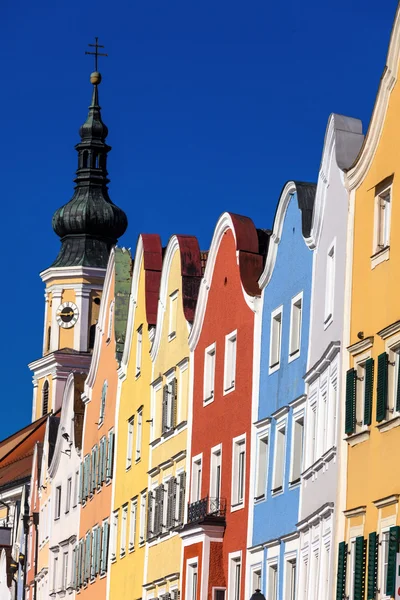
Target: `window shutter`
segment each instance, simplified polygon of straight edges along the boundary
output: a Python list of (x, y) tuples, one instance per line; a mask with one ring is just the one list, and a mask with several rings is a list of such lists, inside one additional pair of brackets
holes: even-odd
[(179, 524), (183, 524), (185, 515), (185, 509), (186, 505), (185, 504), (186, 472), (182, 472), (180, 476), (179, 495)]
[(363, 600), (365, 595), (365, 585), (366, 551), (366, 541), (363, 536), (358, 536), (355, 541), (355, 561), (354, 584), (354, 600)]
[(91, 489), (92, 495), (95, 491), (96, 487), (96, 482), (97, 458), (96, 453), (97, 455), (97, 447), (92, 448), (91, 473)]
[(77, 578), (76, 589), (80, 588), (81, 582), (81, 542), (79, 541), (76, 547), (77, 555)]
[(102, 476), (102, 471), (103, 451), (103, 446), (102, 441), (101, 439), (99, 443), (98, 454), (97, 468), (96, 481), (96, 485), (98, 489), (101, 485), (102, 481), (101, 474)]
[(168, 530), (175, 526), (174, 519), (175, 515), (176, 483), (176, 478), (172, 478), (168, 480), (167, 487), (167, 512), (166, 527)]
[(345, 596), (346, 578), (347, 554), (347, 544), (344, 542), (340, 542), (338, 548), (338, 558), (337, 581), (336, 600), (344, 600)]
[(154, 517), (154, 529), (153, 534), (156, 536), (160, 534), (162, 529), (163, 505), (164, 488), (162, 484), (155, 489), (155, 494)]
[(97, 531), (96, 550), (96, 567), (95, 565), (96, 574), (100, 574), (100, 570), (101, 550), (101, 527), (99, 527)]
[(85, 546), (84, 539), (81, 539), (80, 544), (80, 585), (82, 586), (84, 583), (84, 578), (85, 558)]
[(151, 491), (149, 491), (148, 494), (148, 502), (147, 523), (147, 539), (151, 539), (153, 537), (152, 526), (153, 501), (153, 495)]
[(177, 378), (175, 377), (172, 382), (172, 387), (171, 385), (172, 391), (172, 427), (175, 428), (177, 424)]
[(371, 425), (372, 415), (373, 386), (374, 364), (374, 359), (370, 358), (366, 360), (365, 367), (365, 375), (364, 398), (364, 425)]
[(367, 596), (367, 600), (375, 600), (376, 596), (377, 588), (377, 576), (378, 554), (378, 541), (376, 532), (369, 533), (368, 552), (368, 573)]
[(88, 481), (89, 475), (88, 460), (89, 456), (85, 456), (84, 461), (84, 475), (83, 494), (83, 499), (86, 500), (88, 495)]
[(108, 447), (107, 460), (106, 477), (107, 479), (111, 479), (113, 475), (113, 466), (114, 444), (114, 432), (110, 430), (109, 436)]
[(72, 583), (72, 588), (75, 590), (77, 586), (76, 574), (77, 564), (77, 557), (76, 546), (73, 550), (72, 571), (72, 579), (71, 577)]
[(79, 474), (79, 489), (78, 502), (81, 503), (82, 503), (83, 491), (83, 465), (84, 464), (80, 463)]
[(400, 527), (398, 526), (390, 527), (389, 534), (388, 564), (387, 567), (386, 592), (387, 596), (391, 597), (395, 597), (396, 577), (396, 559), (399, 545), (400, 537)]
[(164, 385), (163, 389), (162, 410), (162, 433), (165, 433), (167, 429), (168, 406), (168, 386)]
[(400, 412), (400, 365), (399, 363), (400, 359), (398, 356), (396, 361), (397, 365), (397, 380), (396, 385), (397, 383), (396, 396), (396, 411)]
[(386, 418), (387, 405), (388, 387), (388, 354), (385, 352), (378, 356), (378, 365), (377, 388), (377, 395), (376, 418), (379, 423)]
[(356, 373), (355, 369), (348, 369), (346, 376), (346, 388), (345, 421), (345, 433), (349, 434), (353, 433), (355, 429), (356, 419)]
[(107, 442), (106, 437), (103, 437), (102, 442), (103, 450), (102, 455), (101, 476), (101, 482), (102, 484), (105, 480), (106, 476), (106, 470), (107, 450)]
[(102, 557), (101, 572), (104, 573), (107, 571), (108, 552), (109, 536), (109, 525), (108, 521), (105, 521), (103, 525), (102, 546), (102, 551), (101, 555)]

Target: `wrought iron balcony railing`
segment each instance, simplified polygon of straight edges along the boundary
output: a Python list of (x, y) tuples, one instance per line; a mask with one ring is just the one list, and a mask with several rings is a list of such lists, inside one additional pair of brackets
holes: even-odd
[(212, 498), (208, 496), (204, 498), (189, 504), (188, 507), (188, 523), (193, 523), (198, 522), (208, 517), (224, 517), (226, 512), (226, 498)]

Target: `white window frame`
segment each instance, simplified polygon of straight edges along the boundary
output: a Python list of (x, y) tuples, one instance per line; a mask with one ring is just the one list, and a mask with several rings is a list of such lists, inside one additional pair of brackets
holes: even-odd
[[(277, 421), (275, 428), (274, 453), (273, 471), (272, 482), (272, 488), (271, 493), (274, 495), (282, 493), (285, 489), (286, 460), (287, 445), (288, 439), (288, 420), (287, 416), (286, 416)], [(280, 435), (283, 429), (285, 430), (284, 437), (284, 444), (283, 448), (281, 477), (282, 481), (281, 485), (276, 485), (278, 484), (277, 477), (277, 470), (278, 466), (277, 462), (278, 444), (278, 434)]]
[[(278, 600), (279, 590), (279, 568), (278, 557), (273, 559), (268, 559), (267, 564), (267, 579), (266, 584), (267, 596), (268, 600)], [(271, 573), (272, 569), (275, 573), (275, 593), (273, 598), (272, 590)]]
[[(222, 475), (222, 445), (221, 443), (211, 448), (210, 457), (210, 498), (221, 499)], [(216, 469), (219, 465), (219, 483), (217, 480), (216, 473)]]
[[(245, 504), (246, 488), (247, 490), (246, 481), (246, 462), (247, 458), (246, 439), (246, 434), (243, 434), (232, 439), (232, 469), (231, 492), (231, 512), (244, 508)], [(239, 478), (240, 476), (240, 456), (243, 450), (244, 451), (244, 455), (242, 491), (243, 496), (240, 500), (239, 488), (240, 482)]]
[[(197, 556), (186, 560), (186, 595), (185, 593), (186, 600), (196, 600), (199, 596), (199, 587), (200, 583), (199, 572), (199, 559)], [(196, 577), (196, 592), (195, 597), (193, 597), (194, 574)]]
[[(107, 398), (108, 386), (108, 381), (104, 380), (101, 390), (100, 405), (99, 417), (98, 422), (98, 428), (102, 425), (104, 421)], [(103, 400), (103, 392), (104, 394), (104, 403)]]
[(390, 247), (391, 212), (393, 199), (392, 186), (392, 182), (384, 186), (380, 184), (376, 187), (375, 204), (374, 238), (374, 244), (373, 253), (376, 254)]
[(135, 420), (133, 414), (127, 421), (127, 442), (126, 465), (126, 470), (130, 469), (132, 465), (133, 459), (133, 450), (134, 432)]
[(136, 497), (130, 501), (130, 509), (129, 532), (129, 536), (128, 549), (130, 553), (135, 549), (136, 539), (137, 512), (138, 510), (138, 498)]
[[(291, 302), (290, 325), (289, 343), (288, 354), (288, 362), (292, 362), (292, 361), (297, 359), (301, 354), (302, 329), (303, 313), (303, 291), (302, 291), (292, 298)], [(296, 344), (297, 348), (292, 350), (292, 346), (295, 334), (294, 330), (295, 324), (295, 311), (299, 311), (299, 317), (297, 325), (297, 333), (298, 339)], [(300, 305), (300, 310), (299, 307), (299, 303)]]
[(237, 356), (237, 330), (235, 330), (225, 336), (224, 372), (224, 386), (223, 395), (226, 395), (232, 392), (236, 389), (236, 378)]
[(74, 508), (76, 507), (78, 503), (79, 489), (79, 484), (80, 486), (79, 480), (80, 478), (79, 469), (75, 471), (74, 480), (74, 488), (73, 499), (73, 503), (72, 507)]
[(400, 333), (386, 342), (385, 349), (388, 354), (388, 412), (387, 410), (389, 420), (394, 416), (398, 416), (400, 413), (396, 410), (397, 390), (398, 374), (400, 366)]
[[(203, 454), (201, 453), (192, 458), (192, 471), (191, 494), (191, 501), (194, 502), (201, 500), (202, 479), (203, 459)], [(198, 475), (200, 471), (200, 476)]]
[(126, 553), (127, 547), (127, 539), (128, 517), (128, 502), (122, 506), (121, 513), (121, 523), (120, 546), (120, 554), (119, 552), (121, 558), (125, 556), (127, 552)]
[(330, 246), (326, 255), (325, 299), (324, 312), (324, 329), (327, 329), (332, 322), (334, 317), (335, 293), (336, 265), (336, 238)]
[(135, 377), (137, 378), (141, 375), (142, 356), (143, 334), (143, 325), (144, 324), (140, 325), (136, 332), (136, 362)]
[[(262, 578), (263, 574), (262, 563), (260, 562), (250, 566), (249, 583), (249, 588), (250, 592), (249, 593), (250, 597), (257, 589), (262, 590)], [(259, 579), (258, 584), (255, 582), (255, 578)]]
[(117, 557), (117, 547), (118, 537), (119, 515), (119, 509), (112, 513), (111, 530), (110, 558), (111, 562), (115, 562)]
[[(270, 426), (269, 426), (256, 432), (256, 470), (254, 484), (254, 502), (264, 501), (267, 495), (269, 469), (270, 445), (270, 441), (271, 437), (270, 432)], [(263, 478), (264, 482), (260, 482), (261, 453), (260, 452), (263, 443), (265, 447), (265, 474), (263, 471)]]
[(136, 463), (141, 460), (142, 450), (142, 443), (143, 421), (143, 407), (141, 407), (137, 410), (136, 417), (136, 438), (135, 461)]
[[(386, 553), (386, 559), (388, 555), (389, 545), (389, 537), (390, 527), (381, 527), (379, 538), (379, 552), (378, 556), (379, 560), (378, 565), (378, 575), (379, 581), (378, 586), (380, 589), (380, 596), (382, 600), (388, 599), (391, 597), (386, 595), (386, 589), (385, 564), (385, 551)], [(383, 547), (384, 535), (386, 542), (385, 549), (384, 553)], [(387, 565), (386, 567), (386, 574), (387, 572)]]
[[(269, 357), (269, 374), (272, 374), (280, 368), (281, 360), (282, 341), (283, 319), (283, 305), (281, 305), (271, 312), (270, 329)], [(274, 354), (274, 361), (272, 361), (273, 355), (273, 347), (275, 343), (275, 338), (274, 321), (280, 321), (279, 338), (277, 341), (277, 347), (276, 358)], [(276, 319), (279, 315), (280, 319)]]
[[(289, 485), (291, 486), (296, 485), (300, 482), (301, 474), (304, 469), (305, 441), (305, 412), (304, 407), (303, 409), (293, 413), (292, 420), (291, 451), (290, 472)], [(294, 446), (296, 446), (297, 439), (296, 438), (296, 424), (301, 423), (302, 428), (301, 451), (300, 465), (298, 474), (295, 471), (295, 460), (297, 456), (297, 452), (298, 448)]]
[[(283, 596), (284, 600), (296, 600), (298, 596), (297, 589), (298, 591), (298, 568), (297, 553), (298, 552), (294, 551), (284, 555), (284, 563)], [(318, 581), (316, 581), (315, 591), (315, 595), (317, 598), (318, 586)], [(293, 584), (293, 565), (295, 565), (295, 575), (294, 586)]]
[(142, 491), (140, 495), (140, 506), (139, 529), (139, 546), (144, 545), (146, 540), (146, 503), (147, 491)]
[(55, 511), (54, 516), (54, 520), (56, 520), (60, 519), (61, 513), (62, 490), (62, 488), (61, 484), (60, 484), (56, 486), (55, 491), (55, 508), (54, 506)]
[[(168, 341), (171, 341), (176, 338), (177, 320), (177, 312), (178, 308), (177, 301), (178, 303), (179, 290), (176, 290), (169, 295), (169, 318), (168, 337)], [(174, 306), (174, 301), (176, 303)]]
[(69, 582), (68, 579), (69, 557), (69, 553), (68, 548), (67, 546), (67, 550), (63, 550), (62, 557), (62, 571), (61, 576), (62, 574), (61, 589), (62, 591), (66, 591)]
[(204, 371), (203, 394), (203, 405), (209, 404), (214, 400), (215, 390), (215, 377), (216, 355), (216, 343), (214, 342), (205, 349), (204, 362)]
[(72, 494), (72, 476), (69, 476), (67, 479), (66, 493), (65, 506), (65, 513), (69, 513), (71, 508)]
[[(228, 600), (241, 600), (241, 586), (243, 574), (243, 568), (242, 553), (243, 552), (239, 551), (228, 553)], [(237, 569), (236, 571), (238, 565), (240, 569), (239, 589), (237, 589), (236, 583)]]

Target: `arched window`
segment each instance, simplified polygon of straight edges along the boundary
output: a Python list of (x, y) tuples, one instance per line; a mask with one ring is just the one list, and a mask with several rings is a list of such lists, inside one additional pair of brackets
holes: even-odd
[(82, 168), (87, 168), (88, 166), (88, 151), (84, 151), (82, 157)]
[(49, 382), (46, 380), (43, 385), (42, 392), (42, 416), (48, 414), (48, 410), (49, 390)]
[(106, 398), (107, 390), (107, 382), (106, 380), (103, 384), (102, 392), (101, 397), (100, 410), (99, 421), (99, 425), (103, 422), (105, 413)]

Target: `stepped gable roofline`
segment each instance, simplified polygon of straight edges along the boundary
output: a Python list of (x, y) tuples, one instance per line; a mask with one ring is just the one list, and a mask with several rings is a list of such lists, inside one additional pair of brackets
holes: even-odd
[(172, 262), (176, 252), (180, 253), (181, 274), (182, 282), (182, 294), (183, 310), (185, 318), (189, 326), (193, 323), (198, 295), (202, 276), (202, 267), (200, 250), (197, 237), (188, 235), (173, 235), (170, 239), (164, 253), (161, 277), (159, 298), (157, 314), (157, 322), (153, 344), (151, 350), (151, 359), (154, 361), (157, 355), (161, 339), (164, 317), (167, 305), (167, 297), (169, 276)]
[(133, 272), (129, 304), (129, 310), (126, 331), (126, 341), (121, 365), (124, 373), (126, 373), (126, 369), (129, 362), (134, 332), (135, 316), (135, 312), (138, 300), (139, 281), (141, 269), (142, 261), (145, 274), (145, 308), (148, 327), (152, 327), (156, 325), (159, 294), (163, 257), (163, 252), (160, 235), (156, 234), (139, 234), (135, 256), (133, 263)]
[[(111, 293), (115, 302), (114, 307), (114, 311), (113, 326), (115, 338), (115, 353), (116, 361), (120, 363), (122, 356), (125, 341), (126, 327), (129, 305), (129, 294), (131, 285), (132, 271), (132, 260), (131, 255), (128, 249), (124, 248), (113, 247), (110, 254), (104, 282), (103, 291), (100, 307), (98, 323), (97, 324), (92, 358), (89, 371), (84, 388), (84, 395), (89, 401), (91, 397), (91, 391), (93, 387), (97, 373), (100, 358), (100, 354), (103, 341), (103, 336), (107, 334), (108, 326), (108, 318), (109, 314), (108, 307)], [(115, 278), (114, 289), (110, 288), (115, 270)]]
[(371, 165), (381, 137), (391, 93), (395, 86), (398, 76), (400, 53), (400, 2), (397, 7), (391, 34), (386, 62), (380, 82), (369, 126), (365, 136), (364, 142), (353, 164), (347, 171), (346, 180), (347, 186), (350, 191), (359, 186), (364, 179)]
[(302, 234), (305, 241), (310, 235), (312, 222), (312, 218), (316, 192), (316, 184), (312, 183), (292, 181), (288, 181), (284, 186), (279, 198), (275, 214), (273, 228), (270, 239), (265, 266), (259, 281), (260, 288), (263, 289), (268, 285), (274, 269), (276, 260), (278, 247), (281, 240), (282, 232), (287, 209), (292, 198), (296, 193), (298, 207), (301, 212), (302, 228)]
[(262, 295), (258, 284), (258, 280), (262, 272), (264, 261), (264, 252), (268, 246), (268, 234), (261, 230), (257, 230), (253, 222), (250, 218), (233, 213), (225, 212), (220, 217), (216, 225), (211, 243), (198, 300), (195, 318), (189, 337), (190, 350), (194, 350), (198, 342), (204, 319), (208, 299), (208, 295), (212, 282), (216, 259), (222, 239), (227, 230), (231, 230), (236, 243), (236, 250), (243, 293), (246, 301), (250, 307), (253, 298)]
[(364, 138), (362, 131), (362, 124), (361, 120), (345, 116), (332, 113), (328, 120), (325, 136), (315, 200), (314, 207), (311, 230), (309, 235), (306, 239), (307, 245), (313, 250), (318, 244), (319, 238), (321, 233), (326, 195), (330, 184), (331, 164), (334, 159), (338, 168), (344, 171), (350, 167), (354, 161), (362, 145)]

